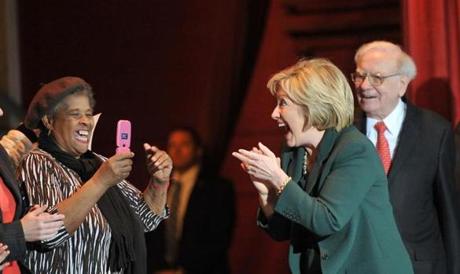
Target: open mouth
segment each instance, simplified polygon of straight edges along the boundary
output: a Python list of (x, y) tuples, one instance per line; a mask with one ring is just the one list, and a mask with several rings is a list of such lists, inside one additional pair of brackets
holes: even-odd
[(279, 128), (284, 130), (285, 131), (289, 131), (289, 129), (288, 125), (280, 121), (279, 123), (278, 121), (278, 126)]
[(285, 137), (289, 139), (289, 138), (292, 133), (289, 126), (285, 123), (280, 121), (278, 122), (278, 126), (284, 133)]
[(369, 95), (361, 93), (359, 96), (360, 97), (363, 99), (376, 99), (377, 97), (377, 95)]
[(89, 141), (89, 131), (87, 130), (80, 130), (76, 131), (75, 137), (78, 141), (86, 143)]
[(279, 128), (283, 131), (285, 140), (287, 145), (290, 146), (291, 146), (295, 139), (294, 134), (288, 124), (282, 121), (283, 120), (278, 120), (278, 128)]

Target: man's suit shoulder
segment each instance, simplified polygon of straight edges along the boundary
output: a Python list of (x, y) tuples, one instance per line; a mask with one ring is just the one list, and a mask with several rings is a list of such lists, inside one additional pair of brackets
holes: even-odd
[(439, 114), (430, 110), (419, 107), (412, 105), (408, 105), (408, 109), (407, 118), (410, 119), (418, 120), (420, 125), (430, 130), (442, 130), (451, 129), (451, 125), (450, 122)]

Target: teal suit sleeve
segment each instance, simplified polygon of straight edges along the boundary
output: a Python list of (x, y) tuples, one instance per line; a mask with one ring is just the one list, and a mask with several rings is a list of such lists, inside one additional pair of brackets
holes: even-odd
[[(265, 216), (260, 208), (259, 208), (257, 216), (257, 225), (268, 233), (271, 238), (277, 241), (282, 241), (290, 239), (291, 227), (291, 220), (288, 219), (276, 212), (268, 219)], [(294, 175), (293, 173), (296, 169), (296, 163), (300, 163), (300, 161), (303, 161), (304, 149), (295, 148), (283, 147), (281, 154), (281, 165), (282, 169), (295, 178), (301, 178), (301, 171)]]
[(266, 218), (261, 209), (258, 209), (257, 225), (263, 229), (268, 233), (271, 238), (277, 241), (282, 241), (290, 239), (290, 227), (291, 223), (290, 220), (281, 215), (276, 212), (272, 215), (270, 219)]
[(384, 177), (383, 170), (376, 154), (369, 145), (361, 141), (355, 141), (351, 142), (342, 142), (327, 158), (324, 163), (315, 163), (315, 165), (322, 165), (321, 170), (317, 175), (317, 178), (310, 178), (308, 182), (317, 182), (319, 190), (317, 197), (313, 197), (306, 193), (296, 182), (290, 181), (280, 196), (275, 206), (275, 211), (286, 218), (303, 226), (319, 236), (326, 236), (334, 233), (340, 230), (346, 225), (365, 197), (371, 187), (375, 182), (375, 178)]

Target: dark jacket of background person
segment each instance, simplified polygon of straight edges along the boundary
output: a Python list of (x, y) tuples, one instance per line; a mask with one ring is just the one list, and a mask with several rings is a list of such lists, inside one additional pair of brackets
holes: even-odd
[(458, 196), (460, 192), (460, 124), (458, 124), (455, 129), (455, 149), (456, 153), (455, 170), (456, 186), (457, 194)]
[[(26, 243), (20, 219), (26, 213), (27, 202), (25, 197), (22, 193), (16, 180), (15, 174), (12, 163), (8, 155), (2, 146), (0, 144), (0, 175), (2, 178), (4, 183), (8, 188), (14, 197), (16, 204), (16, 210), (13, 223), (0, 223), (0, 242), (8, 245), (10, 254), (6, 260), (17, 260), (21, 269), (21, 273), (30, 273), (21, 265), (20, 261), (25, 258), (26, 250)], [(2, 218), (2, 214), (0, 214), (0, 222)]]
[[(183, 223), (182, 237), (179, 245), (177, 265), (183, 268), (186, 273), (217, 274), (230, 273), (228, 258), (228, 254), (233, 232), (235, 217), (235, 198), (233, 186), (230, 182), (202, 170), (198, 177), (189, 199)], [(164, 259), (165, 249), (164, 241), (165, 225), (165, 221), (159, 225), (156, 231), (146, 234), (148, 257), (148, 273), (164, 268), (169, 267)]]
[(309, 255), (318, 246), (323, 274), (342, 274), (346, 273), (361, 274), (404, 274), (413, 273), (408, 255), (405, 250), (394, 220), (393, 211), (390, 203), (386, 178), (378, 156), (373, 146), (353, 125), (338, 132), (328, 128), (320, 144), (316, 162), (305, 183), (302, 179), (304, 148), (298, 147), (286, 150), (282, 155), (282, 167), (292, 178), (293, 183), (287, 184), (275, 207), (275, 213), (267, 223), (263, 214), (259, 214), (258, 223), (276, 240), (290, 240), (289, 262), (293, 273), (309, 273), (301, 268), (306, 267)]
[[(390, 196), (399, 230), (413, 262), (415, 273), (428, 273), (432, 274), (443, 273), (455, 274), (460, 273), (460, 228), (459, 219), (460, 211), (456, 200), (454, 188), (454, 168), (455, 156), (454, 139), (450, 124), (438, 115), (432, 112), (414, 106), (407, 101), (407, 110), (389, 172), (388, 176)], [(362, 119), (356, 123), (362, 132), (366, 132), (366, 119)], [(446, 273), (443, 265), (446, 261), (451, 270)]]

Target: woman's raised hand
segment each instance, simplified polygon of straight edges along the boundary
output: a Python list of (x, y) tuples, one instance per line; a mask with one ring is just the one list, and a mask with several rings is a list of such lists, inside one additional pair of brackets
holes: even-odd
[(263, 184), (267, 187), (267, 193), (269, 188), (273, 188), (278, 189), (284, 180), (288, 177), (284, 171), (280, 168), (280, 159), (269, 149), (259, 141), (258, 148), (253, 148), (250, 152), (249, 150), (239, 149), (238, 152), (233, 152), (232, 155), (240, 160), (243, 168), (250, 176), (257, 190), (262, 194), (260, 191), (264, 191), (264, 186), (260, 185)]
[(159, 184), (165, 184), (169, 183), (173, 165), (170, 157), (165, 151), (161, 150), (154, 146), (150, 146), (149, 144), (145, 143), (144, 148), (146, 154), (147, 168), (149, 174), (154, 181)]
[(102, 183), (108, 187), (110, 187), (117, 184), (128, 177), (132, 169), (132, 165), (133, 163), (132, 159), (134, 156), (134, 152), (127, 152), (125, 153), (120, 153), (116, 154), (107, 160), (103, 162), (93, 177), (97, 180), (98, 183)]

